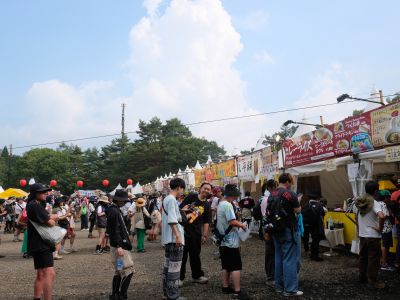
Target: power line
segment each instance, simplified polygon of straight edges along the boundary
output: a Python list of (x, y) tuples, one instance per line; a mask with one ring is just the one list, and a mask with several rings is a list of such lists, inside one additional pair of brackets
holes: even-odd
[[(359, 100), (353, 100), (339, 103), (332, 103), (316, 105), (303, 107), (288, 109), (274, 111), (255, 114), (243, 115), (241, 116), (229, 117), (218, 119), (195, 122), (182, 124), (186, 126), (191, 126), (203, 124), (221, 122), (225, 121), (256, 117), (260, 116), (277, 114), (282, 113), (288, 112), (299, 111), (310, 109), (326, 107), (348, 103), (353, 103)], [(120, 136), (120, 133), (114, 133), (116, 134), (111, 134), (95, 136), (79, 138), (72, 139), (59, 141), (49, 142), (36, 144), (28, 145), (13, 147), (15, 149), (19, 149), (37, 147), (52, 145), (64, 143), (82, 141), (109, 137), (113, 137)], [(136, 131), (129, 131), (124, 134), (132, 134), (137, 133)], [(385, 95), (384, 97), (396, 96), (399, 94), (393, 94), (391, 95)]]

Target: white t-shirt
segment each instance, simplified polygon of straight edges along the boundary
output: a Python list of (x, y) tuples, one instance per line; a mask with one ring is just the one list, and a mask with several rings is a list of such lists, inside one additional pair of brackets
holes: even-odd
[(218, 205), (220, 199), (217, 197), (213, 197), (211, 205), (211, 209), (215, 209), (219, 206)]
[(263, 217), (265, 217), (267, 214), (268, 199), (270, 195), (270, 192), (267, 190), (266, 190), (263, 197), (262, 198), (260, 206), (261, 204), (261, 212)]
[(26, 207), (26, 203), (25, 202), (21, 202), (23, 203), (21, 204), (17, 202), (15, 205), (15, 209), (14, 210), (16, 215), (20, 215), (21, 214), (23, 209)]
[[(382, 207), (379, 203), (378, 201), (374, 200), (374, 204), (372, 210), (367, 213), (368, 214), (363, 215), (359, 214), (358, 217), (359, 236), (361, 237), (370, 238), (381, 238), (381, 234), (379, 230), (379, 221), (378, 212), (382, 212)], [(354, 205), (354, 209), (357, 214), (357, 209)]]

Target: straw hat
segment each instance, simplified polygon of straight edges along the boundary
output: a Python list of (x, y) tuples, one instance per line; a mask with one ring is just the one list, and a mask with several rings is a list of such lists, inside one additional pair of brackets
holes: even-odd
[(106, 195), (102, 195), (100, 196), (98, 201), (101, 202), (108, 203), (109, 204), (110, 203), (108, 197)]
[(144, 207), (146, 204), (146, 200), (143, 198), (138, 198), (136, 201), (136, 207)]

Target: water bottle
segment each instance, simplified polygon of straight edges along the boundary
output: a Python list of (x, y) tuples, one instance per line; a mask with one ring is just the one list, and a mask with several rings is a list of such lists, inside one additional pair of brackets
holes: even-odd
[(330, 215), (328, 223), (329, 224), (329, 228), (330, 230), (334, 230), (334, 225), (332, 217)]
[(118, 258), (117, 263), (117, 270), (121, 271), (123, 268), (123, 262), (122, 258)]

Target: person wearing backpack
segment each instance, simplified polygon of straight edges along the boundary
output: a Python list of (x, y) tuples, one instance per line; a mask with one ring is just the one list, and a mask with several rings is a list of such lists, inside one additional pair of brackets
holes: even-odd
[(293, 184), (293, 177), (288, 173), (284, 173), (279, 176), (279, 184), (278, 188), (272, 191), (268, 200), (269, 226), (270, 224), (275, 248), (275, 288), (277, 293), (283, 293), (284, 296), (302, 296), (303, 292), (299, 290), (298, 281), (298, 276), (300, 255), (299, 251), (300, 237), (299, 229), (297, 223), (297, 215), (301, 210), (297, 195), (290, 189)]
[(309, 193), (308, 197), (309, 200), (302, 210), (301, 214), (303, 218), (304, 234), (303, 240), (305, 253), (308, 253), (310, 249), (309, 244), (309, 240), (310, 234), (312, 239), (311, 246), (311, 252), (310, 259), (316, 261), (320, 261), (324, 260), (319, 256), (319, 242), (323, 239), (324, 235), (324, 230), (323, 217), (325, 216), (325, 212), (322, 205), (319, 201), (319, 196), (315, 193)]
[[(223, 282), (222, 291), (227, 294), (232, 292), (233, 296), (233, 299), (245, 299), (246, 297), (241, 291), (240, 280), (242, 265), (240, 250), (240, 244), (238, 232), (238, 228), (247, 229), (246, 224), (236, 220), (235, 212), (231, 203), (238, 197), (240, 196), (240, 192), (235, 184), (227, 184), (224, 190), (224, 198), (221, 199), (217, 209), (217, 220), (216, 229), (222, 237), (220, 247), (221, 261), (223, 272)], [(232, 279), (233, 289), (229, 287), (230, 279)]]
[(268, 284), (274, 281), (275, 261), (275, 251), (274, 242), (272, 236), (269, 232), (264, 230), (264, 226), (266, 225), (268, 212), (267, 210), (268, 200), (269, 196), (274, 189), (278, 186), (277, 182), (272, 179), (264, 183), (262, 187), (262, 192), (264, 196), (262, 197), (260, 205), (261, 220), (262, 220), (261, 224), (263, 236), (265, 243), (265, 266), (266, 280)]

